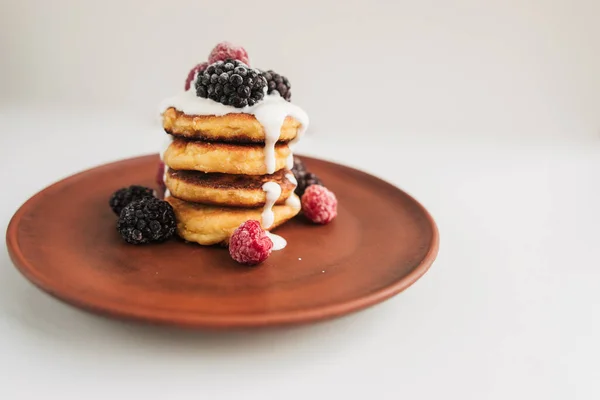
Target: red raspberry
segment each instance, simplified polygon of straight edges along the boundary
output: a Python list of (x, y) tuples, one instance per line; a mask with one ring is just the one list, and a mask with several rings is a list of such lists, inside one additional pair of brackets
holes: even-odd
[(185, 82), (185, 91), (189, 90), (192, 81), (197, 71), (206, 69), (207, 65), (208, 67), (208, 62), (204, 62), (197, 65), (189, 72)]
[(211, 64), (217, 61), (229, 59), (233, 59), (238, 60), (250, 66), (248, 54), (245, 49), (240, 46), (236, 46), (228, 42), (222, 42), (213, 48), (210, 54), (208, 59), (208, 63)]
[(323, 186), (319, 185), (311, 185), (306, 190), (301, 199), (302, 209), (305, 216), (313, 222), (320, 224), (326, 224), (332, 221), (337, 215), (337, 199), (334, 193)]
[(258, 221), (254, 220), (249, 220), (240, 225), (234, 232), (230, 239), (229, 250), (231, 257), (239, 263), (247, 265), (256, 265), (267, 259), (271, 253), (273, 245), (272, 240), (268, 237)]

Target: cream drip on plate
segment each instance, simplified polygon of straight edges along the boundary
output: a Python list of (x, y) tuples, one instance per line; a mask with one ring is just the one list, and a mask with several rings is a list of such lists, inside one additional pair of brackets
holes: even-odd
[(287, 243), (286, 239), (280, 236), (267, 231), (266, 234), (271, 240), (273, 244), (272, 250), (275, 251), (280, 250), (286, 247)]

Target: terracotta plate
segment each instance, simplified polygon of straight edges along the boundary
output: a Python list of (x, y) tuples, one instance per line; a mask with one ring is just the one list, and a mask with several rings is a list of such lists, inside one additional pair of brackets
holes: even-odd
[(188, 244), (176, 239), (159, 245), (136, 246), (123, 243), (116, 230), (116, 219), (108, 205), (109, 196), (118, 188), (132, 184), (153, 185), (158, 156), (144, 156), (105, 165), (74, 175), (47, 188), (28, 200), (12, 218), (7, 233), (7, 244), (12, 261), (29, 280), (55, 297), (80, 307), (113, 316), (181, 326), (210, 328), (251, 327), (309, 322), (342, 315), (378, 303), (410, 286), (429, 268), (438, 251), (438, 233), (434, 222), (424, 208), (408, 195), (392, 185), (360, 171), (329, 162), (303, 157), (308, 169), (318, 174), (339, 198), (339, 214), (334, 222), (325, 226), (313, 226), (299, 216), (276, 231), (288, 240), (288, 248), (274, 253), (263, 265), (251, 268), (236, 264), (225, 249)]

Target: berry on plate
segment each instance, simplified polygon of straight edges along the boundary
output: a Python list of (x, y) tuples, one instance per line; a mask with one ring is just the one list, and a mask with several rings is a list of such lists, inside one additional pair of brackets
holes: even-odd
[(228, 59), (223, 61), (218, 61), (208, 66), (204, 72), (196, 81), (196, 93), (198, 97), (211, 99), (220, 103), (238, 108), (243, 108), (247, 106), (253, 106), (264, 98), (264, 90), (266, 86), (266, 81), (259, 71), (252, 69), (239, 60)]
[(298, 184), (294, 192), (299, 196), (303, 196), (307, 188), (313, 185), (317, 185), (324, 186), (321, 180), (313, 173), (309, 172), (305, 172), (303, 176), (299, 180), (297, 177)]
[(122, 209), (134, 201), (139, 200), (146, 198), (154, 197), (154, 191), (150, 188), (145, 187), (137, 185), (133, 185), (128, 187), (120, 189), (113, 193), (109, 201), (109, 204), (114, 213), (118, 215), (121, 213)]
[(297, 156), (293, 156), (293, 164), (292, 171), (296, 179), (298, 180), (304, 176), (306, 174), (307, 170), (304, 163), (301, 158)]
[(210, 54), (208, 58), (209, 65), (218, 61), (224, 61), (230, 59), (238, 60), (245, 64), (249, 66), (250, 63), (247, 51), (243, 47), (234, 45), (228, 42), (221, 42), (214, 47)]
[(302, 160), (298, 157), (294, 155), (294, 162), (292, 170), (297, 182), (297, 185), (295, 191), (296, 194), (301, 197), (304, 193), (307, 187), (314, 185), (319, 185), (324, 186), (321, 180), (315, 174), (308, 171), (305, 166)]
[(246, 265), (256, 265), (266, 260), (270, 255), (273, 247), (273, 243), (261, 226), (259, 222), (255, 220), (249, 220), (240, 225), (231, 236), (229, 244), (229, 251), (232, 258), (239, 263)]
[(321, 224), (326, 224), (332, 221), (337, 215), (337, 199), (334, 193), (320, 185), (310, 185), (305, 191), (301, 199), (302, 210), (305, 216), (314, 223)]
[(117, 229), (125, 241), (132, 244), (144, 244), (152, 242), (161, 242), (170, 238), (174, 235), (176, 228), (176, 221), (174, 212), (171, 206), (168, 202), (153, 197), (151, 198), (146, 198), (132, 202), (121, 211), (119, 219), (117, 223)]

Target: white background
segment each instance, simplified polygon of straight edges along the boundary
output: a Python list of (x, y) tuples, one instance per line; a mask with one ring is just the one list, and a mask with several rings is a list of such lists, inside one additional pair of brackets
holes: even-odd
[(600, 4), (596, 1), (383, 1), (211, 2), (73, 1), (14, 0), (0, 4), (0, 176), (4, 184), (0, 204), (0, 216), (5, 226), (20, 204), (44, 186), (80, 170), (109, 161), (156, 151), (159, 133), (155, 110), (161, 99), (181, 90), (188, 69), (205, 58), (214, 43), (226, 39), (245, 45), (256, 67), (274, 69), (290, 77), (294, 101), (308, 111), (313, 126), (298, 151), (362, 168), (392, 182), (415, 196), (431, 211), (441, 230), (441, 251), (431, 270), (409, 290), (377, 307), (331, 322), (270, 332), (201, 333), (135, 325), (98, 318), (63, 305), (35, 289), (17, 273), (3, 251), (0, 257), (0, 399), (44, 397), (69, 399), (142, 398), (309, 398), (506, 399), (510, 398), (589, 399), (600, 398), (599, 238), (600, 208)]

